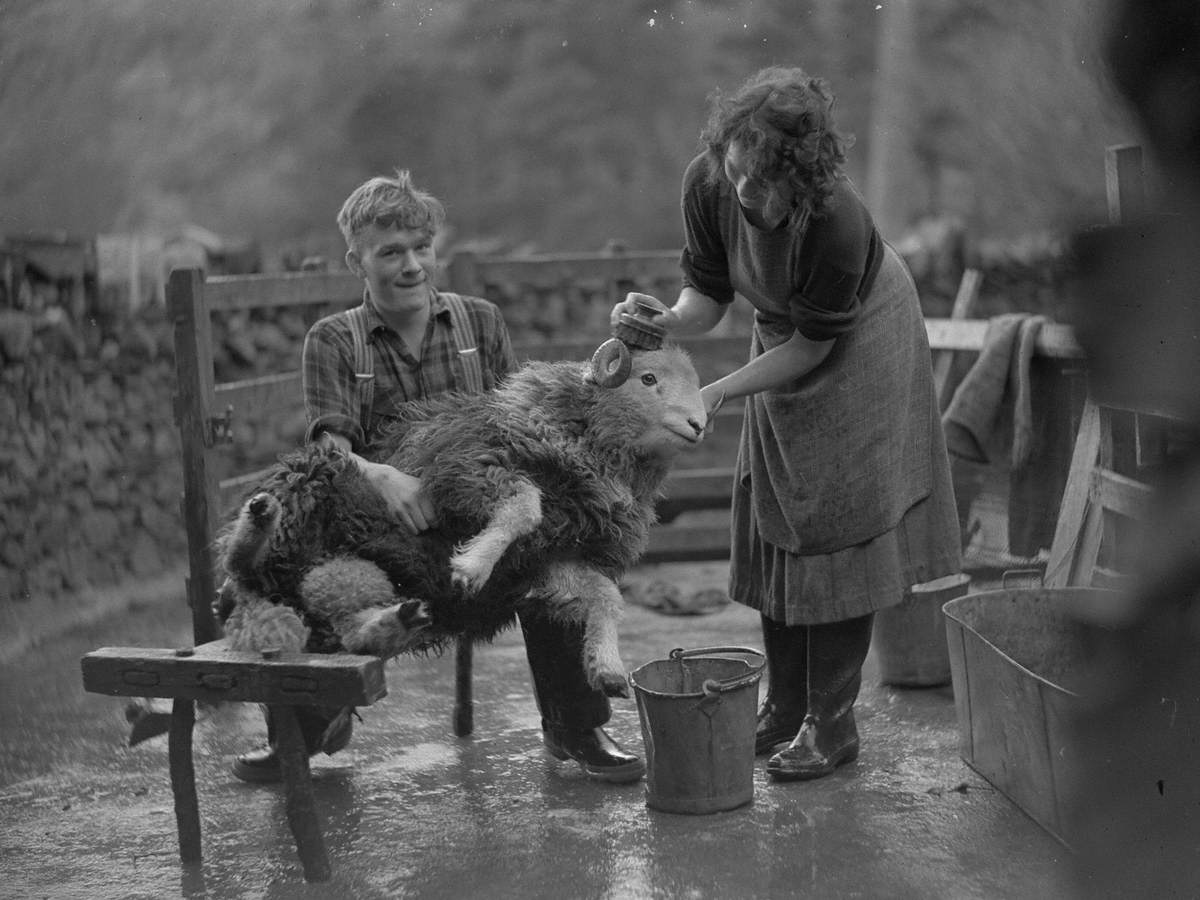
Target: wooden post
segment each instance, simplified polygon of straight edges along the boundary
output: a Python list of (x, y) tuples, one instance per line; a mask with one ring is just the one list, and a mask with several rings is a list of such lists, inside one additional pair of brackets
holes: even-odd
[[(455, 665), (455, 698), (452, 716), (454, 733), (460, 737), (469, 736), (473, 731), (472, 670), (473, 662), (472, 645), (467, 637), (460, 637), (456, 642)], [(472, 251), (457, 251), (448, 267), (448, 278), (450, 290), (462, 294), (482, 296), (486, 287), (479, 280), (477, 257)]]
[(455, 734), (460, 737), (469, 736), (473, 731), (473, 700), (472, 679), (473, 649), (469, 636), (460, 636), (457, 640), (455, 662), (455, 701), (453, 718)]
[[(1105, 162), (1107, 198), (1110, 222), (1115, 224), (1135, 221), (1147, 214), (1147, 203), (1142, 148), (1138, 145), (1117, 145), (1106, 149)], [(1165, 460), (1167, 440), (1166, 429), (1160, 421), (1135, 413), (1131, 452), (1136, 467), (1160, 465)]]
[[(982, 491), (984, 466), (953, 455), (949, 459), (964, 552), (971, 541), (970, 513), (976, 499)], [(982, 272), (973, 268), (966, 268), (963, 273), (950, 315), (951, 320), (965, 320), (973, 313), (982, 280)], [(942, 350), (934, 352), (934, 366), (933, 373), (936, 399), (939, 405), (939, 412), (944, 413), (950, 403), (955, 386), (951, 385), (950, 380), (955, 354), (955, 350)]]
[(214, 442), (210, 420), (214, 397), (214, 381), (210, 316), (203, 302), (203, 272), (195, 268), (172, 271), (168, 285), (169, 312), (174, 324), (177, 384), (175, 419), (180, 431), (184, 479), (183, 516), (188, 535), (190, 577), (187, 581), (187, 596), (192, 615), (195, 644), (206, 643), (219, 638), (219, 630), (211, 609), (215, 591), (213, 540), (216, 534), (218, 510), (209, 501), (219, 496), (219, 480), (209, 465), (208, 453)]
[(1138, 145), (1116, 145), (1106, 149), (1105, 158), (1106, 189), (1109, 219), (1114, 224), (1136, 220), (1146, 213), (1146, 196), (1144, 178), (1142, 148)]
[[(977, 300), (982, 279), (981, 271), (968, 267), (963, 273), (950, 316), (953, 320), (962, 320), (968, 318), (972, 313)], [(936, 352), (934, 362), (934, 380), (938, 398), (943, 411), (949, 402), (948, 389), (950, 372), (954, 357), (954, 350), (945, 350)]]
[(917, 176), (913, 146), (915, 96), (919, 88), (913, 79), (916, 68), (917, 3), (913, 0), (886, 0), (877, 15), (876, 66), (873, 83), (866, 180), (867, 203), (883, 237), (894, 240), (908, 225), (913, 208), (913, 187)]
[(184, 863), (195, 863), (201, 860), (201, 831), (196, 790), (192, 746), (195, 716), (193, 700), (178, 698), (173, 701), (168, 740), (169, 771), (172, 787), (179, 842), (180, 859)]
[(320, 825), (317, 817), (307, 749), (293, 706), (271, 705), (268, 710), (276, 728), (276, 749), (285, 786), (287, 819), (295, 840), (306, 882), (325, 882), (331, 878), (331, 869)]
[(140, 249), (138, 235), (130, 235), (128, 264), (128, 274), (130, 287), (129, 304), (129, 310), (135, 312), (139, 310), (142, 304), (140, 274)]
[[(1096, 503), (1093, 488), (1097, 472), (1110, 469), (1114, 464), (1113, 416), (1111, 411), (1098, 403), (1090, 391), (1083, 410), (1044, 580), (1047, 587), (1056, 588), (1070, 585), (1091, 586), (1094, 567), (1106, 532), (1103, 509)], [(1107, 148), (1105, 155), (1106, 189), (1110, 222), (1117, 224), (1140, 218), (1146, 211), (1141, 148), (1135, 145), (1120, 145)], [(1133, 435), (1138, 432), (1140, 416), (1135, 414)], [(1136, 441), (1124, 442), (1118, 439), (1120, 446), (1136, 446)]]
[(1047, 588), (1059, 588), (1074, 585), (1077, 544), (1082, 534), (1087, 511), (1091, 474), (1099, 458), (1102, 441), (1101, 416), (1099, 408), (1090, 398), (1084, 406), (1052, 543), (1043, 581)]

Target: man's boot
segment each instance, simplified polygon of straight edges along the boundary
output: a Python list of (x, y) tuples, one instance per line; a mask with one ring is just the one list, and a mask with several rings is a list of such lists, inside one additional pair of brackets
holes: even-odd
[[(344, 748), (352, 738), (354, 709), (349, 707), (339, 709), (324, 707), (296, 706), (294, 710), (309, 756), (322, 751), (330, 755)], [(264, 708), (267, 725), (267, 745), (236, 756), (232, 766), (232, 773), (241, 780), (256, 783), (270, 783), (282, 780), (282, 773), (275, 747), (277, 733), (268, 708)]]
[(759, 709), (755, 737), (755, 755), (770, 753), (778, 744), (792, 740), (803, 722), (807, 709), (807, 625), (788, 626), (763, 616), (761, 622), (764, 648), (766, 656), (767, 692), (765, 700)]
[(570, 759), (580, 764), (589, 778), (614, 783), (635, 782), (645, 774), (645, 765), (637, 755), (627, 752), (601, 727), (611, 716), (611, 707), (607, 696), (587, 683), (583, 662), (583, 626), (555, 622), (543, 616), (520, 616), (533, 682), (535, 697), (541, 714), (544, 746), (551, 755), (560, 760)]
[(873, 614), (854, 619), (809, 627), (808, 666), (808, 711), (800, 728), (788, 747), (772, 756), (767, 762), (767, 773), (780, 781), (813, 779), (831, 774), (837, 767), (858, 758), (859, 740), (853, 709), (861, 684), (861, 672), (870, 644)]

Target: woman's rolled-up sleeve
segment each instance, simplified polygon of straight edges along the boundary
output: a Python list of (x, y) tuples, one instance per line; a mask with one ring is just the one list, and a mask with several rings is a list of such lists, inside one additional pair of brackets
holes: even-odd
[(802, 291), (793, 295), (789, 304), (791, 322), (803, 336), (814, 341), (832, 340), (852, 329), (861, 311), (861, 302), (857, 292), (864, 271), (849, 271), (827, 264), (818, 263), (814, 268)]
[(873, 276), (864, 278), (876, 263), (881, 249), (871, 217), (847, 182), (838, 185), (826, 214), (811, 223), (798, 257), (799, 289), (790, 299), (789, 307), (792, 323), (803, 336), (815, 341), (831, 340), (853, 329), (861, 311), (861, 298)]
[(728, 257), (719, 222), (717, 192), (707, 179), (706, 164), (702, 157), (692, 161), (684, 175), (682, 195), (682, 208), (685, 237), (685, 246), (680, 259), (683, 286), (691, 288), (721, 304), (731, 303), (734, 298), (734, 290), (730, 279)]

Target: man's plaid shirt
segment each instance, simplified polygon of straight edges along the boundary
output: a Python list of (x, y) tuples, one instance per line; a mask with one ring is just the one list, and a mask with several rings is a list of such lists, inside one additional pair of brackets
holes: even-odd
[[(317, 321), (306, 335), (302, 355), (302, 380), (309, 442), (325, 430), (348, 437), (355, 452), (361, 453), (394, 418), (396, 406), (407, 401), (425, 399), (455, 389), (465, 390), (464, 370), (454, 335), (451, 313), (443, 296), (435, 293), (419, 362), (406, 348), (401, 337), (383, 322), (365, 298), (368, 344), (373, 357), (374, 383), (370, 426), (366, 434), (360, 421), (361, 407), (355, 371), (354, 339), (347, 311), (334, 314)], [(478, 348), (485, 391), (491, 389), (517, 365), (508, 333), (499, 309), (487, 300), (466, 296), (462, 298), (475, 335), (466, 344)]]

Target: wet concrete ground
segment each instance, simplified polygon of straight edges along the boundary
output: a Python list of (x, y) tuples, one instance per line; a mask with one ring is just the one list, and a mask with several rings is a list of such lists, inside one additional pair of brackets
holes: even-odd
[[(122, 699), (85, 694), (80, 686), (79, 656), (103, 645), (189, 646), (186, 611), (176, 599), (74, 630), (0, 669), (0, 896), (18, 898), (502, 898), (1049, 898), (1070, 896), (1070, 854), (960, 760), (951, 689), (901, 690), (880, 686), (873, 653), (868, 662), (857, 714), (864, 747), (858, 761), (817, 782), (774, 784), (756, 761), (752, 805), (701, 817), (648, 810), (643, 783), (615, 787), (588, 781), (575, 766), (544, 755), (519, 630), (476, 653), (476, 733), (469, 739), (454, 738), (450, 722), (453, 659), (405, 660), (388, 665), (389, 697), (366, 710), (347, 752), (313, 759), (316, 792), (335, 877), (327, 884), (305, 885), (284, 814), (282, 787), (245, 785), (228, 774), (229, 758), (262, 738), (257, 707), (230, 704), (203, 714), (195, 739), (205, 861), (193, 870), (179, 865), (164, 736), (128, 749)], [(667, 616), (631, 605), (622, 629), (623, 656), (630, 669), (680, 648), (733, 644), (761, 647), (756, 613), (732, 606), (706, 616)], [(610, 731), (630, 749), (643, 748), (635, 701), (618, 700)]]

